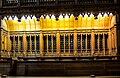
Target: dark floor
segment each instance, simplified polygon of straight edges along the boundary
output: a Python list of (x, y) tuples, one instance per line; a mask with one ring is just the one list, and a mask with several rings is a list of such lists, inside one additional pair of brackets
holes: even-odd
[[(14, 77), (16, 76), (8, 76), (5, 78), (92, 78), (89, 76), (83, 76), (73, 77), (75, 76), (69, 77), (30, 77), (18, 76)], [(97, 76), (94, 78), (120, 78), (120, 76)]]

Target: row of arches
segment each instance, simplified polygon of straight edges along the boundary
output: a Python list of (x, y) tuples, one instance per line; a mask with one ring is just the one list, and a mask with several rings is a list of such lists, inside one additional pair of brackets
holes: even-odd
[(13, 16), (5, 17), (3, 18), (2, 23), (3, 28), (7, 30), (14, 31), (27, 31), (42, 30), (62, 30), (77, 29), (98, 29), (111, 28), (109, 27), (114, 26), (115, 22), (115, 17), (111, 12), (109, 15), (106, 13), (100, 13), (96, 16), (91, 13), (92, 14), (88, 13), (90, 14), (78, 14), (80, 15), (76, 18), (73, 14), (68, 15), (70, 14), (59, 15), (58, 19), (57, 21), (55, 15), (50, 15), (52, 16), (46, 15), (47, 16), (41, 15), (40, 18), (36, 18), (34, 15), (28, 16), (22, 16), (21, 19), (18, 19), (17, 16), (11, 17)]

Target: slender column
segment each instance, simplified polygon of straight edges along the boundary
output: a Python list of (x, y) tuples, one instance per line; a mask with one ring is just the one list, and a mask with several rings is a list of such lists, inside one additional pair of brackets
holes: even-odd
[(13, 55), (14, 53), (13, 57), (15, 57), (15, 46), (16, 48), (15, 41), (15, 34), (13, 37)]
[[(26, 38), (26, 34), (24, 32), (23, 37), (23, 51), (26, 56), (27, 49), (27, 45), (26, 47), (27, 42)], [(31, 40), (31, 37), (30, 38)]]
[(118, 23), (117, 24), (115, 28), (115, 35), (116, 35), (115, 39), (116, 41), (115, 40), (116, 46), (116, 50), (117, 54), (115, 54), (119, 56), (120, 54), (120, 22)]
[(113, 50), (112, 49), (114, 48), (114, 44), (113, 37), (113, 32), (111, 32), (111, 46), (112, 50), (111, 48), (111, 53), (114, 53), (112, 52)]
[(74, 55), (78, 54), (77, 53), (77, 33), (75, 29), (74, 34), (74, 39), (73, 37), (74, 41), (74, 45), (73, 43), (74, 49)]
[(48, 49), (48, 34), (46, 39), (47, 41), (47, 54), (49, 52)]
[(85, 34), (86, 36), (86, 54), (87, 52), (87, 34)]
[(82, 52), (82, 32), (81, 34), (81, 54)]
[(3, 34), (3, 29), (1, 29), (1, 41), (0, 39), (1, 43), (1, 56), (4, 56), (2, 55), (3, 53), (4, 48), (3, 43), (3, 39), (4, 41)]
[(18, 52), (20, 52), (20, 42), (19, 39), (20, 41), (20, 36), (18, 36)]
[(7, 36), (5, 34), (5, 53), (7, 56)]
[(1, 35), (1, 56), (3, 56), (3, 51), (4, 53), (3, 49), (4, 51), (4, 39), (3, 30), (1, 29), (2, 30)]
[(2, 45), (3, 49), (2, 49), (4, 53), (5, 51), (5, 36), (3, 34)]
[(53, 36), (55, 35), (51, 35), (52, 47), (52, 54), (53, 52)]
[(39, 38), (40, 40), (39, 46), (40, 44), (40, 54), (43, 55), (43, 35), (41, 31)]
[(6, 38), (6, 34), (4, 37), (4, 50), (6, 53), (5, 49), (6, 51), (6, 40), (7, 42)]
[(108, 35), (108, 41), (109, 39), (108, 43), (109, 41), (108, 46), (109, 50), (109, 54), (111, 54), (112, 48), (112, 44), (111, 46), (112, 42), (112, 37), (110, 29)]
[(6, 49), (6, 36), (4, 36), (4, 53)]
[(98, 34), (98, 53), (99, 55), (100, 47), (100, 34)]
[[(77, 55), (77, 33), (76, 29), (78, 26), (78, 16), (75, 17), (75, 21), (74, 30), (75, 28), (74, 35), (74, 45), (73, 43), (74, 51), (74, 55)], [(75, 4), (77, 4), (77, 0), (75, 0)]]
[(103, 32), (103, 52), (105, 56), (105, 34)]
[(30, 35), (30, 52), (32, 55), (32, 43), (31, 36), (33, 35)]
[(115, 44), (114, 37), (114, 32), (112, 32), (112, 48), (114, 49)]
[(8, 40), (7, 44), (8, 56), (10, 56), (11, 47), (11, 43), (9, 31), (7, 35), (8, 37), (7, 41)]
[(92, 31), (91, 34), (91, 53), (93, 56), (95, 49), (95, 38), (94, 31)]
[(72, 34), (68, 34), (68, 47), (69, 51), (68, 49), (70, 55), (70, 35)]
[(64, 55), (65, 53), (65, 38), (66, 34), (64, 34)]
[(117, 44), (118, 46), (117, 41), (117, 29), (115, 25), (114, 32), (114, 36), (115, 48), (114, 46), (115, 50), (117, 56)]
[(57, 47), (57, 53), (59, 56), (60, 52), (60, 34), (61, 33), (57, 32), (57, 38), (56, 36), (57, 45), (56, 43)]
[(36, 39), (37, 35), (34, 35), (35, 45), (34, 44), (35, 48), (35, 53), (37, 53), (36, 48)]
[[(1, 54), (2, 50), (1, 52), (2, 48), (1, 50), (2, 46), (2, 35), (1, 22), (2, 16), (0, 14), (0, 56), (1, 58)], [(1, 3), (2, 5), (1, 1), (3, 0), (0, 0), (0, 5)], [(1, 5), (0, 6), (1, 8)]]
[(4, 37), (4, 46), (5, 46), (4, 50), (6, 50), (6, 44), (7, 42), (6, 38), (6, 34)]
[[(116, 41), (115, 40), (116, 46), (117, 50), (116, 48), (117, 55), (120, 55), (120, 12), (118, 10), (116, 13), (116, 19), (115, 32), (115, 37), (116, 35), (115, 39)], [(116, 0), (119, 1), (116, 3), (120, 3), (120, 0)]]
[(117, 32), (116, 30), (117, 34), (117, 45), (116, 43), (117, 47), (117, 53), (119, 57), (120, 53), (120, 26), (119, 28), (120, 24), (119, 23), (116, 27), (118, 28), (116, 28)]

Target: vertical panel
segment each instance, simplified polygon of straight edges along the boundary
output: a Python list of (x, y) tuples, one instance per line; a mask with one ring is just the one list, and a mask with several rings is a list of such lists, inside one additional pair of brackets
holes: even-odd
[(95, 50), (98, 50), (98, 36), (99, 35), (95, 34)]
[(79, 34), (77, 34), (77, 51), (80, 52), (81, 48), (81, 35)]
[(60, 52), (64, 52), (64, 35), (60, 35)]
[(82, 20), (82, 29), (85, 29), (86, 27), (86, 17), (84, 16)]
[(14, 19), (13, 22), (15, 32), (16, 31), (18, 31), (19, 30), (18, 19)]
[(64, 28), (64, 19), (62, 15), (60, 15), (59, 17), (59, 21), (58, 19), (59, 25), (58, 23), (59, 27), (60, 28), (57, 28), (63, 30)]
[(41, 28), (40, 29), (41, 26), (40, 21), (35, 21), (36, 25), (36, 30), (40, 30)]
[(61, 51), (61, 39), (60, 34), (61, 33), (57, 32), (57, 35), (56, 38), (57, 36), (56, 40), (57, 52), (59, 55)]
[(109, 27), (111, 27), (111, 26), (113, 15), (114, 14), (110, 13), (109, 18)]
[(18, 36), (15, 36), (15, 52), (18, 52)]
[(30, 26), (30, 30), (35, 30), (36, 28), (36, 24), (34, 20), (36, 19), (31, 19), (29, 20)]
[(99, 36), (99, 47), (100, 51), (103, 51), (103, 35), (101, 33)]
[(28, 23), (26, 19), (25, 18), (21, 18), (21, 22), (19, 22), (19, 30), (22, 31), (24, 30), (28, 31), (29, 29)]
[(105, 55), (105, 33), (103, 33), (103, 55)]
[[(2, 50), (4, 53), (4, 35), (2, 34)], [(3, 33), (5, 32), (2, 31), (2, 33)]]
[[(76, 39), (77, 36), (75, 38), (73, 34), (70, 34), (70, 52), (73, 53), (74, 50), (77, 50), (77, 48), (76, 48), (77, 46), (75, 47), (75, 49), (74, 49), (74, 45), (77, 44), (77, 42), (76, 43), (74, 43), (75, 40), (78, 41)], [(77, 35), (77, 34), (76, 35)]]
[(56, 52), (56, 35), (54, 35), (53, 38), (53, 52)]
[(23, 36), (20, 36), (20, 52), (23, 52)]
[(26, 54), (27, 45), (26, 47), (27, 42), (26, 39), (26, 34), (24, 32), (23, 37), (21, 37), (23, 41), (23, 46), (22, 44), (23, 48), (23, 50)]
[(27, 52), (30, 52), (30, 36), (28, 36), (26, 37), (27, 41)]
[(79, 15), (78, 18), (78, 26), (77, 24), (78, 27), (76, 28), (81, 28), (82, 26), (82, 17), (83, 19), (82, 15)]
[(43, 36), (44, 44), (44, 52), (47, 52), (47, 35), (45, 35)]
[(68, 34), (65, 34), (65, 52), (68, 52), (69, 50), (69, 38)]
[[(118, 39), (117, 35), (118, 31), (117, 32), (117, 27), (115, 27), (114, 30), (114, 35), (115, 47), (115, 52), (117, 56), (117, 50), (118, 52), (117, 48), (118, 50), (118, 41), (117, 37)], [(118, 24), (118, 26), (119, 26), (119, 25)]]
[(44, 17), (42, 15), (40, 18), (40, 29), (44, 29)]
[(82, 32), (81, 35), (81, 54), (83, 49), (82, 48)]
[(103, 28), (104, 28), (104, 17), (101, 17), (100, 20), (100, 27)]
[(69, 17), (66, 13), (65, 18), (65, 29), (68, 29), (69, 27)]
[[(31, 27), (30, 22), (31, 19), (26, 19), (25, 22), (26, 27), (26, 31), (30, 31)], [(24, 22), (23, 23), (24, 25)]]
[(82, 35), (82, 49), (85, 50), (86, 46), (86, 35)]
[(40, 44), (39, 42), (40, 48), (40, 54), (43, 55), (44, 45), (44, 43), (43, 38), (44, 40), (43, 35), (41, 31), (40, 35), (39, 40), (40, 38)]
[(52, 40), (51, 35), (48, 35), (48, 52), (52, 52), (52, 41), (51, 38)]
[(86, 35), (85, 43), (86, 47), (85, 45), (86, 54), (87, 52), (87, 46), (88, 42), (87, 44), (88, 36), (87, 38), (88, 34), (86, 32), (85, 37)]
[(35, 36), (31, 36), (31, 41), (32, 45), (31, 43), (32, 48), (31, 48), (33, 53), (34, 51), (35, 53)]
[[(88, 35), (87, 38), (87, 49), (90, 50), (91, 48), (91, 35)], [(92, 46), (93, 46), (93, 45), (92, 44)]]
[(20, 36), (18, 36), (18, 52), (20, 52)]
[(108, 39), (109, 41), (108, 46), (109, 44), (108, 48), (109, 46), (109, 54), (111, 54), (112, 46), (112, 35), (109, 29)]
[(4, 49), (6, 53), (6, 46), (7, 40), (7, 36), (5, 34), (4, 44), (5, 48)]
[(10, 36), (11, 44), (11, 51), (12, 53), (14, 48), (12, 47), (14, 46), (13, 41), (13, 36)]
[(57, 23), (54, 15), (52, 15), (51, 18), (51, 25), (54, 30), (56, 30), (58, 26), (57, 26), (56, 22)]
[(47, 15), (45, 19), (45, 23), (47, 23), (45, 25), (46, 29), (50, 29), (50, 24), (51, 24), (49, 16)]
[(91, 33), (91, 50), (92, 56), (94, 54), (95, 48), (95, 35), (93, 30)]
[[(75, 56), (76, 55), (78, 54), (77, 49), (77, 44), (78, 46), (77, 41), (77, 31), (75, 30), (73, 34), (71, 32), (70, 37), (70, 47), (71, 51), (69, 52), (72, 52), (73, 51)], [(72, 49), (73, 46), (73, 50)], [(78, 20), (77, 21), (78, 23)]]
[(88, 17), (87, 22), (87, 29), (90, 29), (91, 27), (91, 17)]
[(104, 27), (107, 28), (109, 27), (109, 19), (107, 14), (105, 12), (104, 17)]
[(94, 28), (94, 15), (92, 14), (90, 15), (91, 19), (91, 28)]
[(37, 36), (36, 37), (36, 52), (40, 52), (40, 46), (39, 48), (40, 44), (40, 39), (39, 38), (41, 37)]
[(74, 23), (75, 19), (73, 15), (73, 13), (70, 17), (70, 29), (73, 29), (74, 27)]
[[(108, 34), (105, 34), (105, 51), (109, 50), (108, 49)], [(105, 54), (107, 54), (106, 52)]]
[(99, 25), (99, 19), (95, 19), (94, 22), (94, 27), (95, 29), (99, 29), (100, 28)]

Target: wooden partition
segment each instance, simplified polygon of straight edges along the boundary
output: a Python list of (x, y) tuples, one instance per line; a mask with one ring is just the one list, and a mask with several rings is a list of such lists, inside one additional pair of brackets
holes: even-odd
[[(38, 57), (36, 58), (19, 58), (19, 61), (16, 62), (17, 67), (16, 70), (16, 75), (21, 76), (79, 76), (83, 75), (84, 76), (88, 75), (88, 76), (92, 74), (99, 75), (120, 75), (120, 61), (118, 60), (109, 60), (115, 58), (113, 57), (78, 57), (80, 58), (76, 57), (77, 58), (73, 57), (59, 57), (61, 58), (57, 57)], [(102, 60), (106, 58), (107, 58), (106, 60)]]
[(10, 73), (10, 72), (12, 65), (12, 59), (10, 58), (4, 58), (0, 57), (0, 74), (5, 74), (9, 75)]

